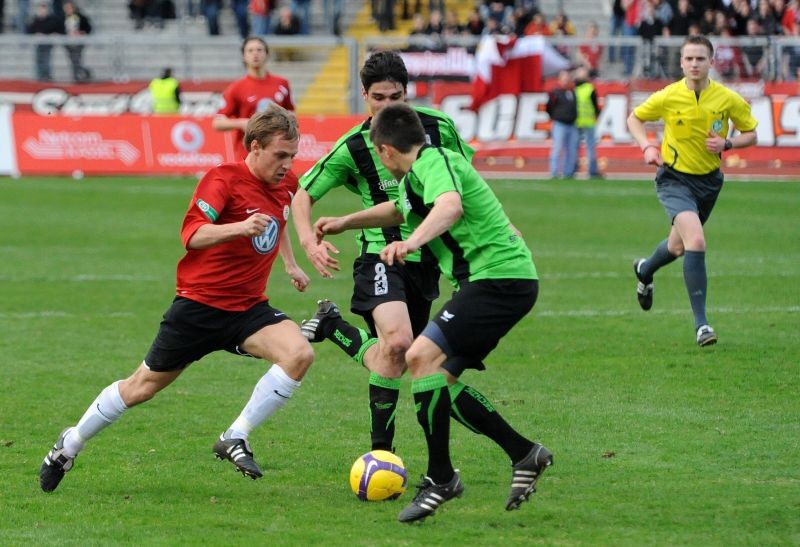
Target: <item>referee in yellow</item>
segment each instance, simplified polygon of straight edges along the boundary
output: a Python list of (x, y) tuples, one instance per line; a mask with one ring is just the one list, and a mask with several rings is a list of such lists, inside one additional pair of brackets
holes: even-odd
[[(680, 62), (684, 78), (654, 93), (631, 113), (627, 121), (630, 132), (642, 150), (646, 164), (657, 165), (655, 181), (658, 196), (671, 222), (671, 229), (667, 239), (661, 242), (649, 258), (641, 258), (634, 261), (634, 270), (637, 280), (637, 298), (642, 309), (650, 310), (653, 299), (653, 275), (662, 267), (684, 255), (684, 279), (694, 315), (696, 342), (701, 347), (717, 343), (717, 334), (709, 324), (706, 315), (707, 276), (705, 262), (706, 245), (703, 226), (709, 217), (723, 184), (724, 177), (720, 169), (722, 154), (734, 148), (744, 148), (755, 144), (757, 120), (752, 116), (749, 104), (737, 93), (710, 79), (709, 72), (713, 63), (713, 46), (705, 36), (689, 36), (682, 45)], [(645, 122), (664, 120), (663, 140), (660, 145), (648, 139)], [(739, 133), (733, 136), (731, 123)]]

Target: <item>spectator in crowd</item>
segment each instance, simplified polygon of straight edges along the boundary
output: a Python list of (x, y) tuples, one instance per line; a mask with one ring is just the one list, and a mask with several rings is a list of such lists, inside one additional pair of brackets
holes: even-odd
[(384, 32), (396, 29), (395, 12), (395, 0), (378, 0), (377, 11), (378, 9), (377, 18), (378, 27), (380, 31)]
[[(341, 21), (344, 10), (344, 4), (343, 0), (323, 0), (323, 7), (325, 20), (330, 23), (330, 32), (336, 36), (340, 36), (342, 32), (341, 25)], [(392, 9), (391, 17), (392, 16), (391, 26), (394, 26), (394, 13)]]
[(0, 33), (4, 33), (5, 21), (5, 0), (0, 0)]
[(575, 36), (575, 28), (571, 21), (570, 22), (567, 15), (564, 11), (560, 11), (550, 24), (550, 34), (554, 36)]
[(490, 19), (494, 19), (498, 23), (498, 27), (506, 24), (509, 16), (513, 11), (514, 7), (514, 0), (487, 0), (482, 4), (480, 5), (479, 10), (482, 18), (487, 25)]
[(551, 34), (549, 26), (543, 13), (537, 13), (533, 15), (530, 23), (525, 27), (524, 34), (527, 35), (537, 35), (550, 36)]
[(776, 18), (769, 0), (759, 0), (757, 12), (755, 16), (764, 35), (769, 36), (780, 34), (781, 30), (780, 20)]
[(575, 72), (575, 92), (577, 115), (575, 123), (577, 134), (574, 156), (577, 162), (579, 149), (581, 141), (585, 141), (588, 174), (592, 179), (601, 177), (598, 167), (597, 160), (595, 130), (596, 121), (601, 109), (599, 105), (596, 91), (590, 80), (589, 70), (585, 67), (578, 67)]
[(275, 35), (289, 36), (301, 34), (301, 22), (288, 5), (283, 5), (278, 12), (278, 18), (274, 30)]
[[(201, 8), (208, 25), (208, 33), (213, 36), (220, 35), (219, 16), (222, 6), (222, 0), (202, 0)], [(232, 9), (240, 37), (244, 39), (249, 35), (250, 29), (248, 10), (249, 0), (230, 0)]]
[(745, 36), (746, 34), (747, 21), (750, 19), (753, 12), (750, 5), (749, 0), (735, 0), (731, 6), (729, 21), (732, 29), (732, 34), (735, 36)]
[[(640, 9), (642, 0), (623, 0), (623, 7), (625, 10), (625, 15), (623, 27), (623, 36), (631, 37), (638, 35), (638, 30), (641, 17)], [(624, 74), (627, 78), (632, 75), (634, 69), (636, 48), (635, 46), (623, 46), (621, 50), (624, 66)]]
[(577, 59), (581, 66), (585, 67), (588, 71), (590, 76), (593, 78), (597, 76), (600, 61), (602, 57), (604, 49), (603, 45), (597, 41), (599, 30), (597, 23), (593, 21), (587, 25), (585, 38), (585, 42), (579, 45), (577, 52)]
[[(658, 71), (656, 77), (671, 79), (676, 79), (680, 78), (682, 74), (680, 66), (680, 46), (659, 45), (656, 54), (657, 55)], [(669, 38), (672, 34), (669, 27), (662, 27), (662, 37)], [(687, 34), (690, 32), (691, 24), (687, 28)]]
[(464, 28), (459, 22), (457, 13), (451, 9), (445, 11), (442, 35), (444, 37), (452, 37), (460, 35), (463, 32)]
[(477, 8), (473, 8), (467, 15), (467, 20), (465, 26), (465, 30), (467, 34), (474, 36), (480, 36), (483, 32), (485, 26), (483, 21), (481, 18)]
[(692, 6), (688, 0), (678, 0), (676, 12), (674, 13), (673, 17), (668, 26), (670, 35), (675, 36), (687, 36), (689, 26), (695, 19), (695, 15)]
[(710, 35), (714, 34), (716, 26), (716, 12), (713, 8), (709, 8), (704, 10), (702, 18), (699, 24), (699, 32), (704, 35)]
[(725, 80), (730, 80), (738, 78), (743, 74), (743, 63), (741, 51), (738, 46), (725, 42), (733, 36), (730, 28), (722, 28), (720, 36), (723, 40), (717, 45), (714, 58), (713, 68), (719, 77)]
[(27, 32), (29, 22), (30, 8), (30, 0), (16, 0), (16, 9), (14, 25), (16, 32), (23, 34)]
[(444, 33), (445, 26), (442, 18), (442, 14), (439, 10), (434, 10), (430, 12), (430, 13), (428, 22), (426, 26), (425, 33), (429, 35), (433, 35), (440, 36)]
[[(789, 81), (800, 81), (800, 45), (785, 45), (782, 51), (781, 62), (781, 73), (784, 80)], [(797, 39), (800, 37), (800, 27), (795, 25), (792, 36)]]
[(552, 121), (551, 133), (552, 143), (549, 159), (549, 171), (551, 178), (555, 178), (562, 174), (566, 178), (573, 178), (576, 166), (576, 151), (577, 131), (575, 124), (577, 116), (577, 105), (572, 77), (569, 71), (563, 70), (559, 73), (557, 86), (549, 92), (546, 110)]
[(725, 12), (721, 11), (715, 11), (714, 20), (714, 29), (712, 33), (717, 36), (722, 36), (725, 29), (731, 31), (727, 36), (732, 36), (732, 29), (731, 22), (728, 16)]
[(257, 36), (269, 35), (272, 31), (272, 24), (271, 17), (274, 5), (272, 0), (250, 0), (248, 9), (252, 28), (252, 33)]
[[(63, 3), (63, 9), (65, 14), (64, 23), (66, 35), (74, 38), (82, 41), (81, 37), (90, 34), (92, 30), (91, 21), (77, 7), (73, 1), (67, 1)], [(78, 43), (65, 46), (71, 65), (73, 78), (76, 83), (83, 83), (91, 80), (91, 73), (83, 64), (82, 60), (84, 47), (84, 43)]]
[(306, 35), (310, 34), (311, 22), (311, 14), (310, 10), (311, 0), (292, 0), (291, 4), (293, 13), (296, 15), (300, 22), (300, 34)]
[[(49, 5), (47, 1), (40, 0), (35, 7), (35, 13), (33, 18), (27, 28), (27, 33), (41, 36), (57, 34), (64, 34), (64, 21), (50, 12)], [(40, 43), (35, 46), (35, 56), (36, 78), (40, 81), (52, 81), (52, 44)]]
[(153, 112), (156, 114), (175, 114), (179, 112), (181, 103), (181, 92), (180, 85), (177, 79), (173, 77), (172, 68), (165, 68), (160, 77), (152, 79), (148, 87), (151, 96)]
[(241, 50), (243, 63), (246, 69), (245, 76), (231, 83), (223, 93), (224, 103), (212, 122), (212, 127), (218, 131), (235, 131), (234, 145), (237, 160), (245, 159), (247, 153), (243, 141), (244, 131), (251, 116), (257, 112), (263, 111), (273, 102), (288, 110), (294, 110), (288, 81), (284, 78), (266, 71), (269, 52), (266, 42), (260, 37), (250, 37), (244, 40)]
[(638, 33), (643, 41), (642, 62), (642, 72), (647, 77), (657, 77), (656, 51), (653, 42), (656, 37), (662, 35), (663, 24), (655, 15), (654, 7), (651, 3), (645, 2), (643, 12), (639, 24)]
[(674, 12), (670, 3), (665, 0), (648, 0), (648, 2), (653, 8), (653, 14), (655, 18), (661, 22), (662, 28), (669, 26), (674, 15)]
[[(768, 56), (765, 50), (767, 46), (757, 45), (747, 45), (742, 47), (742, 59), (744, 63), (745, 73), (748, 77), (755, 78), (760, 78), (767, 73)], [(746, 34), (751, 37), (755, 37), (764, 36), (757, 18), (754, 16), (747, 20)]]
[[(609, 37), (621, 36), (623, 33), (623, 28), (625, 16), (625, 9), (622, 4), (623, 0), (614, 0), (613, 2), (609, 28)], [(617, 48), (613, 46), (609, 46), (609, 63), (616, 63), (617, 59)]]

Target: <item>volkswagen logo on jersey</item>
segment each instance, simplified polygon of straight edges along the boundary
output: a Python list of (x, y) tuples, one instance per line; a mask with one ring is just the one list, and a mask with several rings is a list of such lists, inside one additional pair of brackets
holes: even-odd
[(279, 221), (275, 218), (271, 216), (271, 221), (261, 234), (252, 238), (252, 244), (255, 250), (260, 254), (267, 254), (274, 250), (277, 246), (279, 237), (280, 227)]

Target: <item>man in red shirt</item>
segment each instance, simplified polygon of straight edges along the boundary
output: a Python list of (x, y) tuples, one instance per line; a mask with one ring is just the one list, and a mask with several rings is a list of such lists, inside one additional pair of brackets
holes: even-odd
[(230, 460), (239, 472), (254, 479), (263, 476), (247, 441), (250, 432), (286, 403), (313, 361), (314, 353), (296, 323), (270, 304), (265, 292), (274, 259), (279, 254), (296, 289), (303, 292), (310, 280), (295, 261), (286, 227), (290, 204), (299, 182), (290, 169), (298, 148), (299, 134), (295, 115), (274, 104), (250, 119), (244, 132), (249, 151), (244, 161), (219, 165), (208, 172), (197, 185), (181, 228), (181, 239), (188, 252), (177, 265), (177, 295), (165, 315), (148, 354), (131, 376), (106, 386), (75, 426), (65, 429), (42, 463), (39, 476), (41, 489), (53, 492), (87, 441), (120, 418), (128, 408), (147, 401), (175, 380), (191, 363), (218, 349), (259, 358), (273, 364), (258, 382), (245, 408), (212, 448), (217, 458)]
[(266, 42), (259, 37), (248, 37), (244, 42), (241, 49), (246, 75), (230, 84), (223, 93), (224, 104), (212, 122), (213, 128), (219, 131), (234, 131), (234, 145), (237, 160), (243, 160), (247, 154), (243, 142), (244, 130), (249, 119), (254, 113), (263, 111), (270, 103), (276, 103), (288, 110), (294, 110), (288, 81), (283, 77), (268, 73), (266, 69), (268, 50)]

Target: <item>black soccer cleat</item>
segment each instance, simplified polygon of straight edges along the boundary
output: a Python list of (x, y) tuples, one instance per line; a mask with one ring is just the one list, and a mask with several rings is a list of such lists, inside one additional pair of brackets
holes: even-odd
[(634, 271), (637, 279), (637, 298), (640, 306), (645, 312), (651, 309), (653, 301), (654, 284), (652, 281), (648, 283), (643, 282), (640, 276), (640, 266), (645, 260), (643, 257), (635, 260), (633, 264)]
[(506, 503), (506, 510), (511, 511), (519, 508), (521, 504), (527, 501), (532, 493), (536, 492), (536, 484), (543, 473), (547, 468), (553, 464), (553, 457), (551, 452), (540, 444), (535, 443), (530, 452), (519, 462), (513, 466), (512, 479), (510, 494)]
[(325, 338), (325, 325), (330, 321), (341, 317), (338, 306), (330, 300), (324, 299), (317, 302), (317, 310), (312, 318), (301, 322), (301, 332), (306, 338), (310, 342), (314, 343), (323, 341)]
[(447, 484), (437, 485), (428, 477), (423, 476), (422, 481), (417, 487), (418, 491), (413, 500), (403, 509), (399, 515), (398, 520), (405, 523), (421, 520), (433, 514), (440, 505), (453, 498), (459, 497), (463, 494), (464, 488), (458, 469), (456, 470), (452, 479)]
[(263, 473), (253, 457), (253, 453), (246, 439), (224, 439), (222, 435), (214, 445), (213, 451), (217, 459), (230, 461), (236, 468), (240, 472), (245, 476), (255, 480), (263, 476)]
[(59, 436), (53, 447), (45, 457), (39, 471), (39, 480), (42, 490), (46, 492), (51, 492), (55, 490), (63, 478), (66, 472), (72, 469), (75, 457), (69, 457), (63, 454), (63, 448), (64, 440), (67, 434), (72, 428), (68, 426)]

